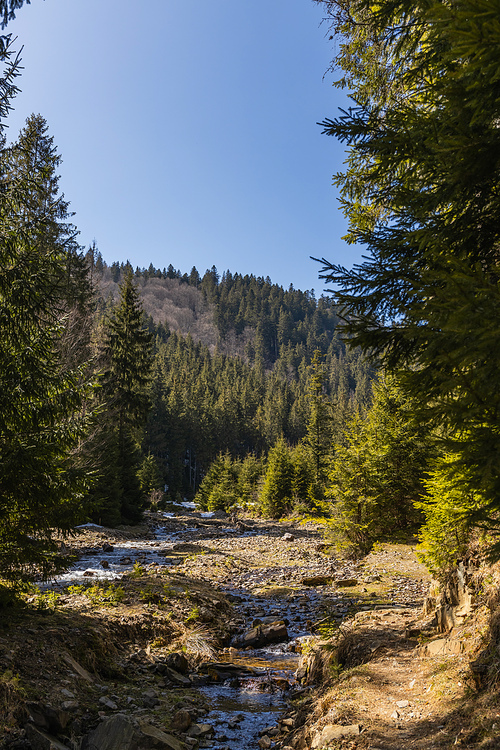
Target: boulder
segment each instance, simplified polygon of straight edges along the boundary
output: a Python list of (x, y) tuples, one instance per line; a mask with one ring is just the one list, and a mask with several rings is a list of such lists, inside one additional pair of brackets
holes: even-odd
[(156, 727), (145, 723), (141, 723), (140, 728), (141, 735), (140, 740), (140, 744), (138, 750), (146, 750), (150, 748), (157, 748), (167, 750), (185, 750), (185, 744), (173, 736), (164, 732)]
[(288, 640), (288, 633), (286, 625), (283, 620), (278, 620), (271, 623), (259, 625), (240, 636), (239, 641), (239, 645), (243, 648), (260, 648), (269, 644), (282, 642)]
[(71, 716), (66, 710), (56, 709), (49, 705), (41, 703), (29, 702), (26, 705), (30, 719), (36, 726), (42, 729), (46, 729), (55, 734), (63, 733), (70, 721)]
[(161, 750), (185, 750), (186, 746), (176, 738), (145, 722), (140, 724), (140, 728), (136, 728), (130, 719), (124, 715), (120, 714), (105, 720), (95, 729), (83, 737), (80, 750), (150, 750), (157, 747)]
[(189, 736), (193, 738), (200, 739), (206, 739), (214, 735), (215, 733), (213, 726), (209, 724), (195, 724), (191, 726), (189, 732)]
[(81, 745), (81, 750), (95, 750), (96, 747), (100, 750), (137, 750), (139, 746), (138, 741), (138, 734), (132, 722), (124, 715), (119, 714), (114, 717), (105, 720), (95, 729), (84, 736)]
[(159, 704), (160, 702), (157, 695), (156, 691), (152, 689), (149, 689), (144, 692), (142, 696), (143, 706), (146, 708), (153, 708)]
[(107, 697), (103, 696), (99, 698), (99, 703), (103, 705), (104, 707), (109, 709), (112, 710), (116, 710), (118, 709), (118, 705), (113, 701)]
[(166, 663), (168, 667), (172, 669), (181, 674), (186, 674), (189, 669), (189, 663), (186, 657), (183, 653), (177, 652), (173, 652), (166, 657)]
[(31, 724), (27, 724), (25, 729), (27, 738), (31, 746), (32, 750), (68, 750), (70, 749), (56, 738), (37, 727)]
[(179, 685), (187, 687), (191, 685), (191, 679), (185, 675), (181, 674), (175, 670), (168, 667), (164, 667), (163, 674), (172, 682)]

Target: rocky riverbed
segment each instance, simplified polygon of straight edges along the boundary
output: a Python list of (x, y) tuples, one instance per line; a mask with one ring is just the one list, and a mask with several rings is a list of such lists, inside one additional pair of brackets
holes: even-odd
[(355, 613), (405, 606), (412, 616), (421, 604), (429, 579), (409, 546), (389, 545), (356, 565), (335, 559), (320, 524), (291, 521), (280, 523), (217, 514), (209, 517), (179, 508), (176, 513), (150, 515), (142, 528), (113, 530), (92, 526), (81, 527), (66, 545), (66, 552), (80, 557), (71, 571), (44, 591), (28, 595), (24, 609), (5, 610), (0, 631), (0, 705), (2, 709), (2, 747), (115, 750), (138, 747), (239, 749), (285, 747), (291, 741), (312, 688), (305, 657), (319, 640), (329, 637)]

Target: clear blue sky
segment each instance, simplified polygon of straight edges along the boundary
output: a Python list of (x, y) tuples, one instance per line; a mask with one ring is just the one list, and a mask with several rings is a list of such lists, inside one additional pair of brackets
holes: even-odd
[(88, 246), (94, 238), (106, 262), (130, 260), (133, 266), (174, 266), (187, 273), (194, 264), (202, 274), (208, 267), (266, 276), (286, 287), (324, 289), (310, 255), (323, 256), (350, 266), (361, 254), (340, 239), (346, 228), (332, 183), (332, 174), (340, 168), (345, 155), (334, 139), (323, 136), (316, 122), (335, 115), (346, 99), (332, 86), (333, 75), (326, 72), (333, 53), (320, 7), (308, 0), (93, 0), (32, 0), (7, 28), (24, 45), (21, 90), (9, 121), (9, 136), (14, 139), (29, 113), (42, 113), (63, 159), (60, 185), (71, 205), (82, 245)]

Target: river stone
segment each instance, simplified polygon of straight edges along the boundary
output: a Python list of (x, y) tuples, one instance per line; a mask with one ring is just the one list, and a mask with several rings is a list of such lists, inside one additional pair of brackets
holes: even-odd
[(214, 728), (209, 724), (195, 724), (191, 726), (189, 732), (189, 736), (195, 738), (207, 738), (215, 734)]
[(288, 680), (282, 677), (278, 677), (274, 679), (273, 680), (274, 684), (282, 691), (286, 691), (290, 689), (290, 684)]

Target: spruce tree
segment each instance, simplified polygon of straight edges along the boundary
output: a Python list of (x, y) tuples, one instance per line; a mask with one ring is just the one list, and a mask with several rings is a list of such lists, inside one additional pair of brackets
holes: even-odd
[(91, 387), (86, 368), (79, 363), (80, 356), (68, 356), (64, 345), (70, 308), (76, 297), (88, 298), (81, 259), (77, 251), (74, 228), (68, 223), (68, 205), (58, 191), (56, 170), (60, 162), (42, 117), (32, 116), (14, 146), (2, 150), (0, 164), (3, 188), (0, 198), (0, 432), (0, 573), (8, 579), (34, 575), (49, 576), (58, 566), (52, 537), (54, 529), (67, 532), (82, 515), (82, 500), (88, 485), (88, 467), (81, 449), (88, 417), (83, 414)]
[(424, 491), (424, 480), (431, 452), (428, 429), (413, 419), (413, 405), (390, 376), (381, 376), (374, 387), (374, 404), (365, 417), (356, 414), (347, 425), (343, 442), (337, 445), (330, 472), (327, 493), (331, 500), (334, 519), (333, 526), (339, 546), (352, 554), (366, 553), (376, 540), (415, 533), (422, 518), (415, 506)]
[(265, 514), (274, 518), (279, 518), (292, 508), (293, 480), (293, 467), (289, 447), (284, 439), (280, 437), (269, 452), (265, 476), (259, 500), (262, 510)]
[(336, 60), (345, 72), (340, 84), (350, 87), (355, 105), (338, 118), (324, 121), (324, 132), (340, 139), (349, 148), (347, 169), (335, 177), (349, 222), (348, 241), (363, 245), (365, 260), (350, 270), (324, 260), (324, 277), (337, 285), (336, 299), (342, 308), (351, 342), (379, 356), (388, 368), (398, 373), (424, 420), (432, 420), (453, 453), (461, 457), (464, 494), (479, 492), (483, 498), (483, 512), (471, 511), (471, 518), (496, 526), (500, 494), (498, 407), (500, 394), (498, 328), (500, 303), (498, 154), (500, 148), (498, 66), (500, 35), (497, 3), (492, 0), (459, 0), (451, 5), (435, 0), (384, 0), (375, 7), (367, 0), (350, 4), (324, 0), (344, 40)]
[(307, 434), (304, 440), (311, 454), (315, 473), (316, 482), (319, 487), (325, 479), (326, 462), (331, 446), (331, 410), (332, 404), (328, 402), (325, 393), (325, 384), (326, 376), (325, 367), (319, 350), (315, 350), (309, 370), (309, 386), (308, 390), (309, 410), (309, 417), (307, 425)]
[(144, 315), (138, 292), (133, 282), (132, 272), (128, 270), (120, 287), (120, 299), (105, 323), (104, 342), (101, 353), (104, 370), (102, 381), (103, 414), (99, 418), (102, 428), (97, 430), (96, 443), (102, 455), (102, 467), (99, 481), (93, 493), (94, 518), (104, 523), (114, 524), (118, 521), (134, 523), (140, 520), (145, 497), (140, 485), (138, 473), (142, 461), (141, 444), (144, 429), (151, 404), (149, 391), (152, 368), (152, 358), (151, 335), (144, 325)]

